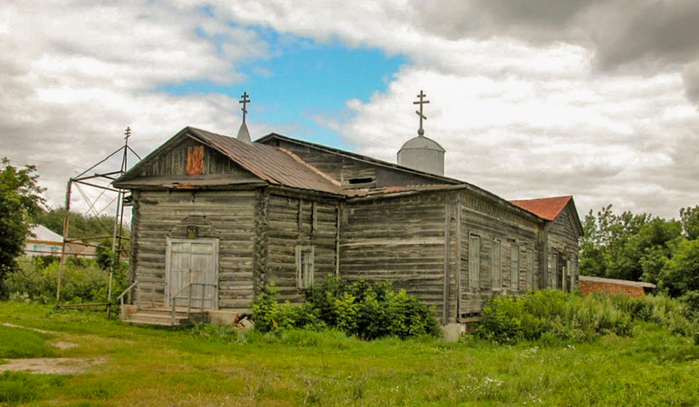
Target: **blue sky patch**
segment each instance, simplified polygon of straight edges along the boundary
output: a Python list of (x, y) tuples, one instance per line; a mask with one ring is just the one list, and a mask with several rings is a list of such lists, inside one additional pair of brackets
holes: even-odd
[(340, 135), (316, 120), (318, 116), (337, 122), (349, 119), (345, 104), (348, 99), (358, 99), (367, 103), (374, 92), (385, 91), (393, 76), (406, 60), (400, 56), (388, 56), (378, 49), (350, 48), (336, 42), (320, 44), (307, 39), (291, 36), (282, 36), (270, 30), (257, 29), (258, 34), (270, 44), (274, 44), (273, 55), (270, 59), (246, 62), (236, 68), (247, 77), (243, 82), (231, 86), (218, 84), (207, 80), (189, 82), (164, 86), (162, 90), (174, 95), (182, 95), (204, 93), (224, 93), (237, 100), (245, 90), (250, 94), (249, 117), (251, 121), (263, 122), (272, 126), (279, 125), (278, 132), (291, 136), (314, 142), (345, 148), (350, 147), (340, 139)]

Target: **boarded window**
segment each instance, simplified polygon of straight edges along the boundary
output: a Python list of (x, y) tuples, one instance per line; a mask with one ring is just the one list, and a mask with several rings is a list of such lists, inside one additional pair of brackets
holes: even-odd
[(469, 288), (476, 290), (479, 288), (480, 270), (480, 236), (471, 235), (469, 238)]
[(492, 257), (491, 261), (492, 269), (491, 273), (492, 285), (492, 290), (498, 290), (502, 288), (502, 274), (501, 251), (501, 243), (498, 239), (494, 239), (492, 245)]
[(187, 162), (187, 166), (186, 170), (188, 175), (200, 175), (204, 173), (204, 146), (189, 146), (188, 149)]
[(527, 250), (527, 260), (526, 258), (527, 263), (526, 268), (527, 266), (527, 286), (529, 290), (535, 290), (534, 279), (534, 252), (531, 250)]
[(511, 273), (511, 290), (515, 290), (515, 291), (519, 290), (519, 247), (515, 245), (511, 245), (511, 265), (510, 269)]
[(297, 287), (301, 289), (309, 288), (313, 285), (314, 279), (314, 250), (313, 246), (297, 246), (296, 251), (297, 277)]
[(552, 283), (552, 287), (555, 288), (559, 288), (558, 273), (558, 255), (559, 254), (555, 253), (552, 256), (551, 267)]

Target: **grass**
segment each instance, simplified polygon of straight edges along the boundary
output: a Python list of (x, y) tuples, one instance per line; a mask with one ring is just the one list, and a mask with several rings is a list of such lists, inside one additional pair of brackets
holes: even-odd
[[(190, 330), (172, 331), (133, 327), (106, 320), (103, 313), (55, 311), (46, 306), (0, 302), (0, 322), (54, 331), (54, 339), (79, 344), (73, 349), (55, 350), (56, 356), (93, 358), (105, 356), (107, 361), (83, 374), (66, 376), (7, 373), (0, 375), (0, 403), (35, 405), (50, 401), (52, 405), (249, 405), (289, 406), (298, 405), (342, 406), (347, 405), (426, 405), (431, 406), (472, 405), (630, 405), (641, 406), (698, 404), (699, 347), (689, 338), (672, 335), (669, 330), (652, 323), (636, 323), (632, 337), (606, 336), (597, 341), (583, 344), (531, 342), (502, 346), (474, 340), (452, 345), (428, 338), (403, 341), (391, 338), (368, 342), (346, 337), (338, 332), (291, 331), (277, 335), (251, 331), (240, 334), (227, 327), (200, 327)], [(13, 329), (2, 334), (24, 335), (28, 330)]]
[(5, 358), (27, 358), (50, 357), (55, 356), (56, 352), (54, 347), (47, 344), (47, 340), (51, 338), (51, 335), (20, 328), (9, 327), (0, 325), (0, 359)]

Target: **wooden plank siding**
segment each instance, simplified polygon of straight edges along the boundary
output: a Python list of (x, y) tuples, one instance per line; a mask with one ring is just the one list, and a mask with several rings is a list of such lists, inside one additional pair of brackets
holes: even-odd
[[(534, 288), (527, 284), (527, 262), (522, 260), (527, 258), (527, 251), (532, 250), (535, 254), (539, 250), (538, 237), (539, 224), (535, 222), (513, 214), (505, 209), (462, 191), (461, 196), (460, 283), (459, 318), (470, 318), (481, 311), (484, 301), (492, 295), (511, 294), (517, 295)], [(500, 262), (501, 288), (493, 288), (493, 250), (496, 240), (500, 243)], [(518, 272), (519, 290), (512, 291), (511, 250), (513, 246), (517, 248), (519, 256)], [(469, 242), (476, 236), (480, 247), (478, 259), (470, 259), (470, 251)], [(534, 282), (537, 277), (537, 261), (534, 255)], [(479, 267), (477, 274), (469, 268), (469, 264)]]
[[(377, 281), (384, 280), (393, 281), (395, 288), (404, 289), (424, 302), (435, 307), (439, 316), (444, 313), (445, 235), (445, 212), (447, 201), (447, 193), (432, 193), (374, 200), (351, 200), (346, 203), (344, 217), (340, 231), (340, 275), (349, 280), (364, 278)], [(455, 305), (456, 299), (455, 293), (452, 299)]]
[(336, 248), (338, 205), (337, 201), (300, 195), (288, 194), (284, 195), (272, 192), (269, 196), (267, 227), (267, 249), (265, 282), (276, 284), (280, 301), (300, 302), (304, 300), (303, 291), (297, 287), (297, 275), (296, 246), (314, 246), (314, 278), (317, 283), (329, 274), (335, 275), (336, 269)]
[(168, 150), (164, 152), (140, 172), (139, 177), (177, 177), (183, 179), (199, 179), (208, 176), (233, 175), (237, 175), (245, 178), (250, 177), (250, 173), (228, 158), (217, 151), (207, 147), (204, 148), (204, 170), (202, 176), (194, 176), (188, 175), (186, 170), (187, 162), (188, 148), (194, 146), (203, 146), (203, 144), (189, 137), (184, 137), (181, 141)]
[[(372, 187), (381, 187), (412, 185), (420, 185), (441, 183), (432, 178), (410, 173), (344, 156), (310, 146), (279, 140), (275, 140), (274, 144), (294, 153), (304, 161), (333, 178), (341, 182), (344, 189), (348, 189)], [(362, 183), (351, 183), (350, 180), (357, 180), (371, 178), (373, 180)]]
[[(550, 270), (548, 274), (548, 287), (554, 287), (554, 282), (558, 282), (557, 288), (564, 288), (569, 291), (577, 286), (577, 273), (578, 239), (577, 234), (573, 226), (573, 220), (570, 207), (568, 205), (559, 215), (551, 225), (548, 235), (549, 256), (557, 255), (558, 259), (556, 270)], [(569, 267), (573, 270), (573, 284), (571, 288), (570, 272)], [(562, 280), (565, 276), (565, 286)], [(570, 267), (568, 262), (571, 262)]]
[(188, 224), (197, 226), (200, 238), (219, 238), (219, 308), (239, 312), (249, 312), (249, 305), (253, 298), (253, 260), (255, 207), (257, 195), (254, 190), (249, 191), (211, 191), (191, 192), (141, 191), (136, 195), (132, 228), (136, 231), (138, 239), (132, 242), (132, 257), (134, 278), (139, 281), (136, 297), (136, 304), (151, 305), (154, 301), (156, 305), (164, 304), (167, 290), (165, 282), (167, 237), (186, 238), (186, 233), (182, 226)]

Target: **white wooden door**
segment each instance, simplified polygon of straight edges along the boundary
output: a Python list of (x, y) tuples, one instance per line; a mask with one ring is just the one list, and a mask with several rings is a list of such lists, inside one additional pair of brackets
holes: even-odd
[[(195, 308), (214, 309), (218, 309), (218, 239), (168, 239), (166, 273), (167, 295), (166, 304), (171, 307), (173, 298), (176, 294), (175, 305), (184, 307), (188, 306), (191, 291), (191, 305)], [(183, 289), (191, 283), (191, 288)]]

